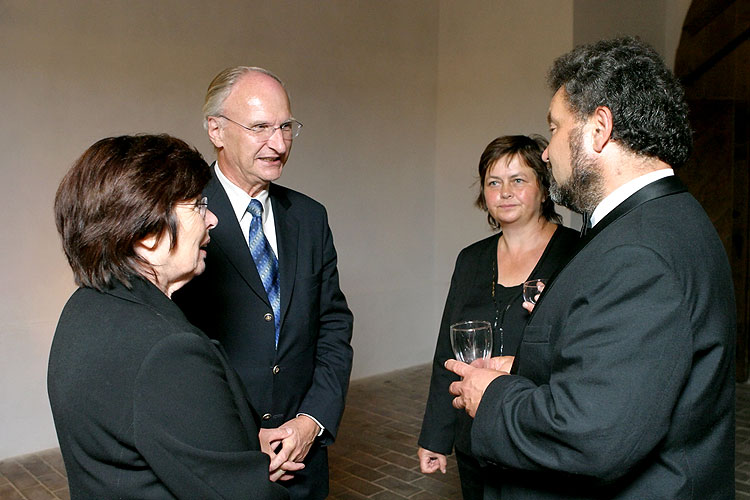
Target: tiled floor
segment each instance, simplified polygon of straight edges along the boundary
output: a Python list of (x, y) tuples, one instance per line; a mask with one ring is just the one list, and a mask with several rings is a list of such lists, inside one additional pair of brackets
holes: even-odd
[[(460, 489), (454, 460), (450, 460), (447, 474), (422, 475), (419, 471), (416, 455), (416, 441), (420, 426), (429, 380), (429, 366), (425, 365), (357, 381), (351, 384), (345, 413), (337, 442), (330, 450), (331, 480), (331, 500), (379, 499), (454, 500), (460, 498)], [(57, 448), (38, 453), (0, 461), (0, 500), (14, 500), (69, 499), (62, 461)], [(737, 385), (736, 478), (736, 499), (750, 499), (750, 384)]]
[(27, 499), (31, 500), (54, 499), (70, 499), (63, 462), (58, 448), (54, 448), (46, 451), (0, 461), (0, 499), (7, 500)]

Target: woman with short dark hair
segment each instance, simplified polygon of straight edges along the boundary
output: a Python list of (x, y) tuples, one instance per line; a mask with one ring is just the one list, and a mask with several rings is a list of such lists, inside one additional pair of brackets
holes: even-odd
[(540, 136), (515, 135), (499, 137), (488, 144), (481, 156), (478, 169), (480, 188), (475, 205), (486, 212), (489, 225), (500, 232), (464, 248), (457, 259), (440, 327), (434, 358), (430, 389), (419, 441), (418, 455), (422, 472), (446, 471), (446, 456), (455, 449), (464, 500), (482, 499), (486, 480), (479, 463), (471, 454), (471, 418), (463, 411), (453, 408), (448, 386), (458, 377), (444, 368), (445, 360), (454, 358), (449, 337), (450, 324), (474, 320), (487, 321), (492, 325), (493, 337), (492, 356), (514, 356), (521, 340), (521, 334), (530, 314), (522, 306), (522, 286), (525, 281), (538, 278), (549, 279), (570, 257), (578, 240), (578, 233), (560, 225), (561, 220), (549, 195), (550, 174), (541, 156), (548, 142)]
[(200, 154), (181, 140), (165, 135), (143, 135), (106, 138), (95, 143), (76, 161), (59, 186), (55, 201), (55, 217), (65, 253), (79, 288), (71, 297), (62, 312), (54, 337), (49, 360), (48, 389), (53, 416), (68, 477), (71, 498), (164, 499), (168, 498), (287, 499), (286, 489), (273, 483), (279, 473), (269, 478), (269, 456), (261, 450), (258, 437), (259, 428), (239, 378), (229, 366), (220, 347), (187, 321), (179, 308), (170, 300), (171, 294), (203, 270), (208, 233), (218, 222), (201, 193), (212, 174)]

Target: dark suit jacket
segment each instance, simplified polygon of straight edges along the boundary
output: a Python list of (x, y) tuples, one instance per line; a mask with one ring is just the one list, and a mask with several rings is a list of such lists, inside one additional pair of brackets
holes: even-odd
[[(590, 498), (645, 499), (725, 499), (734, 497), (734, 403), (735, 307), (731, 274), (723, 246), (705, 212), (675, 177), (653, 182), (627, 199), (589, 232), (586, 244), (546, 289), (528, 323), (512, 375), (495, 379), (485, 392), (472, 428), (472, 444), (475, 454), (514, 469), (503, 475), (502, 499)], [(499, 498), (499, 492), (490, 488), (487, 499)]]
[[(444, 368), (445, 360), (454, 358), (450, 340), (450, 325), (460, 321), (483, 320), (493, 324), (498, 314), (492, 295), (492, 283), (497, 281), (496, 266), (499, 233), (464, 248), (458, 255), (445, 305), (435, 350), (429, 394), (418, 444), (426, 449), (447, 455), (451, 453), (455, 442), (456, 448), (465, 453), (471, 453), (470, 440), (471, 419), (463, 411), (453, 408), (448, 386), (459, 377)], [(559, 225), (529, 278), (548, 278), (567, 262), (578, 243), (579, 233)], [(522, 332), (530, 315), (522, 306), (523, 298), (520, 288), (510, 303), (500, 305), (507, 310), (503, 317), (503, 354), (514, 355), (520, 343)], [(500, 339), (497, 328), (493, 328), (493, 356), (500, 356)]]
[(217, 345), (187, 321), (179, 309), (157, 288), (144, 280), (134, 279), (132, 291), (119, 284), (105, 294), (84, 287), (75, 292), (63, 310), (54, 338), (49, 359), (48, 388), (51, 406), (73, 499), (239, 499), (288, 499), (288, 491), (268, 480), (269, 457), (259, 450), (257, 417), (248, 404), (243, 386)]
[[(311, 449), (304, 468), (291, 483), (293, 498), (323, 498), (328, 490), (327, 457), (322, 445), (333, 443), (343, 411), (352, 360), (351, 338), (353, 319), (339, 286), (336, 252), (324, 207), (305, 195), (274, 184), (269, 189), (276, 227), (280, 278), (281, 320), (278, 349), (274, 348), (275, 331), (271, 307), (228, 197), (215, 175), (203, 193), (209, 198), (209, 209), (217, 215), (219, 223), (210, 233), (211, 241), (207, 249), (206, 270), (173, 296), (191, 321), (224, 346), (233, 366), (246, 386), (252, 406), (263, 418), (262, 427), (277, 427), (302, 412), (316, 418), (327, 430)], [(303, 485), (307, 493), (299, 493)]]

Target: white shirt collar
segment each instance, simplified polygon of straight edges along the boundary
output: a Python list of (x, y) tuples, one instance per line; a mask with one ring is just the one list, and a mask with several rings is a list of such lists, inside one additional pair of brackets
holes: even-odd
[(270, 203), (268, 189), (263, 189), (257, 196), (252, 197), (242, 189), (236, 185), (225, 176), (221, 170), (217, 160), (214, 167), (218, 179), (224, 188), (229, 199), (238, 221), (242, 220), (246, 213), (246, 210), (251, 200), (256, 199), (262, 203), (264, 211), (263, 216), (264, 222), (268, 216)]
[(672, 168), (663, 168), (640, 176), (624, 184), (616, 189), (601, 201), (597, 206), (591, 215), (590, 222), (592, 227), (627, 198), (645, 186), (658, 180), (669, 176), (673, 176), (674, 172)]

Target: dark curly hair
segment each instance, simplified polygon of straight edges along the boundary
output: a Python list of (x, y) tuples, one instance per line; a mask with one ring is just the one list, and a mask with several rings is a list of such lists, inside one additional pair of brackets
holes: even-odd
[(682, 166), (688, 158), (692, 148), (692, 137), (688, 119), (688, 109), (681, 84), (666, 66), (653, 48), (635, 37), (621, 37), (579, 47), (555, 60), (548, 76), (548, 83), (554, 92), (563, 87), (568, 103), (579, 119), (584, 119), (590, 116), (598, 106), (605, 106), (611, 110), (613, 117), (613, 127), (612, 138), (634, 153), (657, 158), (674, 167)]
[(117, 280), (130, 288), (130, 280), (154, 269), (134, 251), (136, 242), (153, 235), (170, 237), (170, 248), (174, 247), (177, 237), (177, 220), (173, 210), (175, 205), (198, 197), (210, 179), (210, 169), (198, 151), (179, 139), (166, 135), (138, 135), (105, 138), (90, 146), (70, 169), (59, 186), (54, 203), (56, 226), (62, 240), (63, 248), (78, 285), (103, 291)]
[(479, 181), (479, 192), (475, 202), (476, 206), (487, 212), (487, 219), (490, 226), (494, 229), (499, 229), (500, 225), (489, 213), (484, 195), (484, 186), (487, 174), (491, 167), (501, 158), (517, 156), (525, 164), (533, 170), (539, 186), (544, 195), (544, 200), (541, 206), (541, 215), (551, 222), (562, 224), (562, 217), (556, 212), (554, 203), (549, 195), (550, 181), (550, 172), (541, 156), (548, 143), (546, 139), (539, 135), (510, 135), (496, 138), (487, 145), (480, 158), (478, 167)]

